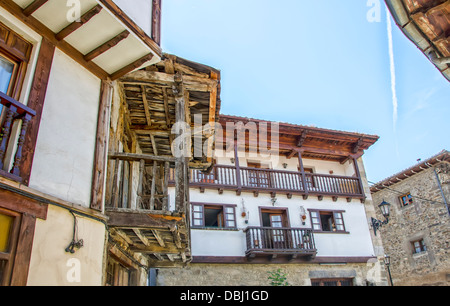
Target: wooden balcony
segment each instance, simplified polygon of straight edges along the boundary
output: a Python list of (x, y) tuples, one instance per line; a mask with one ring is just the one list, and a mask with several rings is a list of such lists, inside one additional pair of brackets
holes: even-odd
[[(256, 195), (261, 192), (266, 192), (274, 194), (279, 193), (284, 193), (290, 196), (297, 194), (307, 197), (310, 195), (316, 195), (321, 199), (325, 196), (330, 196), (334, 198), (343, 197), (349, 199), (355, 198), (364, 199), (364, 195), (361, 183), (360, 178), (354, 177), (306, 173), (291, 171), (271, 170), (242, 167), (237, 170), (237, 167), (233, 166), (216, 165), (208, 175), (198, 170), (190, 170), (190, 186), (205, 189), (231, 190), (252, 192)], [(173, 171), (170, 177), (170, 183), (173, 183)]]
[(252, 259), (258, 256), (269, 256), (272, 260), (280, 256), (289, 256), (291, 260), (297, 259), (299, 257), (303, 257), (314, 258), (317, 253), (312, 229), (286, 228), (262, 227), (249, 227), (245, 230), (247, 247), (246, 256)]
[[(169, 206), (168, 187), (169, 169), (173, 168), (176, 173), (184, 171), (177, 166), (176, 158), (126, 153), (109, 154), (109, 162), (106, 199), (106, 213), (108, 217), (108, 226), (115, 241), (120, 241), (128, 251), (144, 254), (153, 261), (152, 266), (157, 267), (173, 266), (187, 263), (190, 259), (189, 225), (186, 219), (186, 212), (188, 200), (183, 185), (177, 185), (176, 192), (183, 194), (176, 199), (174, 208)], [(187, 168), (187, 164), (182, 166)]]
[[(4, 120), (0, 122), (1, 126), (0, 137), (0, 175), (4, 176), (15, 181), (22, 182), (20, 168), (22, 161), (22, 150), (26, 135), (28, 125), (31, 119), (36, 115), (35, 111), (6, 95), (0, 92), (0, 114), (3, 107), (4, 115)], [(16, 124), (20, 124), (18, 130), (15, 129)]]

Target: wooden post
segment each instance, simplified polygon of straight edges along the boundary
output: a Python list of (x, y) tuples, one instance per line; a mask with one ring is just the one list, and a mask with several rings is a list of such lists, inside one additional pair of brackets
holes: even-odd
[(137, 192), (138, 200), (137, 198), (136, 209), (139, 210), (142, 206), (142, 200), (143, 190), (144, 178), (145, 164), (145, 160), (141, 159), (139, 162), (139, 179)]
[(155, 203), (156, 187), (156, 183), (157, 169), (158, 165), (157, 161), (154, 161), (153, 163), (152, 176), (151, 192), (150, 205), (150, 210), (154, 210), (155, 208)]
[(55, 50), (55, 46), (50, 41), (43, 37), (41, 45), (29, 96), (27, 106), (35, 111), (36, 115), (29, 123), (22, 150), (23, 152), (22, 161), (19, 167), (22, 178), (25, 185), (28, 185), (31, 173), (33, 159), (34, 159), (35, 148), (37, 141), (38, 133), (44, 105), (45, 98)]
[(240, 166), (238, 150), (238, 144), (236, 141), (234, 144), (235, 166), (236, 170), (236, 179), (238, 190), (238, 194), (239, 196), (242, 190), (242, 182), (240, 170)]
[(186, 146), (185, 133), (185, 121), (186, 117), (185, 108), (185, 98), (183, 84), (182, 75), (179, 73), (175, 75), (175, 83), (173, 87), (173, 91), (175, 96), (175, 109), (176, 125), (175, 156), (176, 159), (175, 164), (175, 192), (176, 210), (180, 212), (185, 212), (185, 186), (188, 182), (185, 181)]
[(169, 211), (169, 198), (168, 189), (170, 170), (170, 164), (169, 162), (165, 162), (164, 171), (164, 182), (163, 191), (164, 195), (163, 202), (163, 206), (162, 210), (165, 211)]
[(364, 191), (364, 187), (362, 181), (361, 175), (358, 163), (358, 160), (356, 158), (352, 158), (355, 170), (358, 180), (360, 190), (363, 197), (362, 201), (363, 200), (367, 199)]
[(107, 159), (108, 148), (109, 124), (110, 111), (112, 100), (112, 93), (113, 89), (111, 84), (107, 81), (102, 80), (101, 85), (100, 99), (98, 117), (96, 143), (93, 169), (93, 176), (91, 196), (91, 208), (98, 211), (102, 211), (104, 199), (104, 188), (106, 177), (108, 158)]
[(303, 161), (302, 158), (302, 153), (299, 149), (298, 153), (299, 165), (301, 173), (302, 178), (302, 182), (305, 195), (305, 197), (308, 197), (309, 192), (308, 189), (306, 182), (306, 178)]

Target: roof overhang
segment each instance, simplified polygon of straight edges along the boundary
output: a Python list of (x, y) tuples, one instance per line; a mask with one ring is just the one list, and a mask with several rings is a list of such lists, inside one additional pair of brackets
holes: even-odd
[(79, 9), (68, 6), (67, 1), (55, 0), (0, 0), (0, 5), (71, 57), (101, 79), (110, 79), (114, 80), (133, 70), (151, 65), (159, 61), (162, 55), (160, 47), (141, 29), (111, 0), (81, 0)]
[(395, 21), (404, 34), (423, 52), (443, 75), (446, 79), (450, 81), (450, 0), (423, 0), (419, 1), (405, 0), (385, 0), (386, 3)]
[(450, 151), (444, 150), (436, 155), (424, 161), (421, 161), (417, 164), (394, 175), (388, 178), (387, 178), (371, 187), (371, 192), (375, 193), (387, 188), (408, 178), (433, 167), (437, 164), (445, 161), (450, 163)]
[[(288, 123), (272, 122), (261, 120), (225, 115), (220, 115), (220, 121), (223, 131), (223, 141), (226, 146), (230, 140), (234, 140), (240, 147), (244, 146), (245, 141), (245, 150), (254, 149), (267, 148), (270, 150), (275, 147), (278, 150), (279, 154), (291, 158), (301, 153), (303, 158), (332, 161), (337, 162), (344, 163), (351, 159), (361, 157), (365, 150), (369, 149), (379, 138), (378, 136), (358, 133), (340, 131), (300, 125), (296, 125)], [(229, 135), (235, 131), (238, 133), (244, 131), (245, 135), (245, 140), (238, 137), (238, 134)], [(252, 124), (256, 129), (257, 136), (252, 136)], [(273, 134), (272, 131), (276, 131), (278, 135)], [(236, 128), (231, 130), (232, 125)], [(261, 142), (264, 142), (261, 147)]]

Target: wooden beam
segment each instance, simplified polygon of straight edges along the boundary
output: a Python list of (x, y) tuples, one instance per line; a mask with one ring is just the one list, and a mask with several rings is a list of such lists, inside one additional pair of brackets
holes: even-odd
[[(209, 117), (209, 121), (211, 130), (211, 134), (215, 134), (216, 111), (217, 113), (217, 93), (218, 89), (217, 86), (213, 87), (210, 93)], [(207, 159), (208, 162), (213, 162), (213, 154), (214, 147), (213, 149), (214, 142), (215, 140), (213, 136), (208, 138)]]
[(2, 7), (22, 22), (28, 26), (33, 30), (41, 35), (48, 41), (56, 47), (68, 55), (78, 63), (96, 76), (101, 79), (108, 79), (108, 74), (104, 70), (91, 61), (84, 60), (84, 55), (69, 44), (63, 40), (58, 40), (53, 32), (38, 20), (32, 16), (26, 16), (23, 12), (22, 8), (14, 2), (9, 0), (0, 0), (0, 6)]
[(149, 155), (143, 154), (123, 153), (116, 153), (112, 154), (112, 153), (108, 155), (110, 159), (116, 159), (134, 161), (138, 161), (142, 160), (149, 161), (154, 162), (152, 161), (165, 162), (173, 163), (176, 161), (174, 157), (156, 156)]
[(298, 158), (300, 170), (301, 173), (303, 190), (305, 194), (304, 195), (304, 200), (306, 195), (306, 199), (307, 198), (309, 193), (307, 184), (306, 180), (306, 176), (303, 161), (302, 154), (299, 150), (298, 153)]
[(41, 44), (31, 88), (27, 105), (35, 111), (36, 115), (29, 123), (23, 147), (23, 153), (22, 162), (19, 169), (23, 179), (23, 184), (28, 185), (29, 183), (34, 156), (44, 105), (47, 89), (49, 79), (55, 50), (55, 46), (50, 41), (43, 37)]
[[(141, 84), (142, 96), (142, 101), (144, 106), (144, 110), (147, 123), (147, 124), (150, 128), (151, 124), (152, 126), (151, 117), (149, 105), (146, 94), (146, 86), (142, 85)], [(155, 155), (158, 155), (156, 152)]]
[(161, 254), (155, 253), (153, 253), (153, 257), (154, 256), (160, 261), (164, 261), (164, 259)]
[(91, 9), (82, 16), (81, 15), (80, 21), (76, 21), (72, 23), (66, 27), (58, 33), (55, 36), (57, 40), (61, 40), (65, 38), (74, 32), (88, 22), (95, 16), (100, 13), (102, 9), (103, 9), (101, 5), (97, 5)]
[(180, 125), (176, 130), (176, 138), (182, 142), (180, 143), (176, 142), (175, 147), (176, 162), (175, 163), (175, 189), (176, 187), (175, 195), (176, 211), (185, 212), (186, 197), (185, 192), (185, 184), (189, 184), (184, 180), (185, 165), (187, 161), (186, 154), (186, 144), (184, 127), (184, 123), (186, 118), (185, 111), (185, 99), (183, 83), (183, 77), (179, 72), (174, 78), (173, 91), (175, 96), (175, 100), (176, 112), (175, 110), (176, 123)]
[(287, 159), (292, 159), (298, 152), (295, 150), (291, 150), (291, 151), (287, 157)]
[(165, 247), (166, 245), (164, 241), (157, 230), (152, 230), (152, 232), (159, 245), (162, 247)]
[(169, 228), (172, 234), (174, 242), (177, 247), (178, 248), (182, 248), (181, 238), (180, 233), (178, 230), (177, 226), (173, 226)]
[(49, 1), (47, 0), (35, 0), (26, 7), (23, 11), (23, 12), (25, 16), (29, 16), (33, 14), (36, 11), (43, 5), (47, 2)]
[(145, 63), (151, 60), (154, 56), (152, 53), (150, 53), (122, 68), (110, 75), (111, 80), (116, 80), (121, 77), (130, 72), (140, 67)]
[(138, 229), (133, 229), (134, 232), (141, 241), (145, 246), (149, 246), (152, 244), (149, 241), (142, 232)]
[(109, 122), (109, 116), (112, 100), (113, 86), (108, 82), (102, 80), (98, 116), (97, 128), (96, 145), (94, 159), (94, 168), (91, 195), (91, 208), (98, 211), (102, 211), (103, 207), (104, 193), (104, 183), (106, 178), (107, 164), (108, 160), (107, 156), (108, 152)]
[(112, 211), (107, 211), (107, 215), (109, 218), (108, 222), (108, 226), (112, 227), (125, 228), (129, 228), (162, 229), (166, 229), (175, 226), (176, 220), (170, 220), (169, 217), (163, 216), (159, 217), (155, 217), (151, 215), (135, 211), (130, 212)]
[(364, 189), (364, 186), (362, 180), (361, 174), (358, 163), (358, 159), (357, 158), (353, 158), (353, 160), (355, 172), (357, 176), (360, 190), (364, 198), (363, 200), (365, 201), (366, 197)]
[(150, 134), (151, 141), (154, 155), (157, 156), (158, 156), (158, 151), (157, 146), (154, 135), (152, 134)]
[(167, 162), (166, 161), (164, 168), (164, 177), (163, 194), (164, 194), (163, 201), (163, 211), (168, 211), (169, 209), (169, 192), (168, 188), (169, 182), (170, 168), (170, 164)]
[(298, 138), (297, 141), (297, 147), (302, 147), (307, 137), (307, 132), (305, 129)]
[(86, 61), (90, 61), (97, 57), (106, 52), (118, 44), (129, 36), (130, 32), (127, 30), (125, 30), (117, 36), (106, 42), (102, 45), (96, 48), (85, 55), (84, 58)]
[(134, 21), (115, 4), (113, 0), (99, 0), (110, 12), (114, 14), (116, 18), (117, 18), (128, 28), (140, 39), (149, 47), (160, 57), (162, 56), (162, 51), (160, 46), (141, 29)]
[(157, 168), (158, 164), (157, 161), (154, 161), (153, 165), (152, 174), (151, 194), (150, 203), (150, 210), (154, 210), (155, 208), (155, 204), (156, 186), (156, 182)]
[(167, 128), (170, 129), (171, 129), (172, 126), (170, 118), (170, 112), (168, 99), (167, 88), (163, 88), (162, 91), (163, 91), (164, 109), (166, 121)]

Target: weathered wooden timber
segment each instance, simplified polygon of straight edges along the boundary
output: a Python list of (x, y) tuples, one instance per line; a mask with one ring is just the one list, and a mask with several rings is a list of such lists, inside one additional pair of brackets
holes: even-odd
[[(118, 113), (119, 123), (110, 131), (111, 137), (108, 158), (108, 174), (105, 202), (111, 239), (129, 254), (139, 253), (147, 256), (152, 267), (185, 265), (191, 260), (189, 228), (189, 166), (201, 172), (212, 167), (214, 146), (214, 129), (202, 129), (191, 134), (191, 128), (210, 123), (217, 123), (220, 104), (220, 72), (212, 68), (184, 60), (174, 56), (165, 54), (162, 62), (146, 68), (129, 73), (118, 80), (118, 87), (121, 100)], [(207, 149), (194, 155), (193, 143), (200, 138), (201, 144), (208, 144)], [(171, 203), (168, 192), (170, 175), (172, 174), (175, 196)]]

